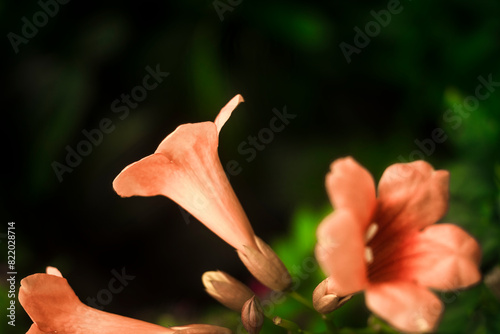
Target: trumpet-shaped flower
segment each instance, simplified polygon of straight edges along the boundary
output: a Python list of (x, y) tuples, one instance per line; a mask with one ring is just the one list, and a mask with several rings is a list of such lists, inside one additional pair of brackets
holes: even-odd
[(163, 195), (172, 199), (232, 246), (237, 249), (241, 249), (244, 245), (257, 247), (254, 238), (254, 233), (249, 221), (225, 174), (218, 155), (218, 136), (222, 127), (238, 104), (243, 101), (242, 95), (237, 95), (222, 109), (214, 122), (205, 122), (181, 125), (162, 141), (154, 153), (128, 166), (114, 179), (113, 186), (116, 192), (122, 197)]
[(449, 172), (435, 169), (424, 161), (392, 165), (385, 170), (378, 185), (378, 197), (372, 176), (351, 157), (335, 160), (326, 178), (326, 188), (335, 211), (320, 224), (317, 231), (316, 257), (323, 269), (329, 276), (325, 294), (343, 297), (364, 290), (366, 303), (372, 311), (400, 330), (408, 332), (423, 332), (435, 329), (443, 309), (440, 299), (428, 289), (451, 290), (467, 287), (480, 281), (479, 263), (480, 251), (478, 243), (462, 229), (452, 224), (434, 224), (447, 212)]
[(26, 334), (56, 333), (61, 334), (134, 334), (138, 333), (145, 334), (176, 333), (215, 333), (226, 334), (232, 332), (228, 329), (216, 326), (204, 325), (192, 325), (168, 328), (134, 319), (109, 313), (89, 307), (81, 302), (69, 285), (67, 281), (56, 268), (48, 267), (47, 274), (36, 274), (28, 276), (21, 281), (21, 287), (19, 293), (19, 301), (34, 323)]
[(218, 156), (218, 136), (221, 129), (239, 103), (243, 101), (242, 95), (236, 95), (221, 110), (214, 122), (205, 122), (181, 125), (162, 141), (154, 153), (128, 166), (114, 179), (113, 186), (116, 192), (122, 197), (163, 195), (175, 201), (221, 238), (236, 249), (252, 274), (264, 284), (276, 290), (284, 290), (290, 285), (291, 280), (285, 267), (273, 252), (267, 252), (269, 247), (256, 237), (249, 221), (226, 176)]

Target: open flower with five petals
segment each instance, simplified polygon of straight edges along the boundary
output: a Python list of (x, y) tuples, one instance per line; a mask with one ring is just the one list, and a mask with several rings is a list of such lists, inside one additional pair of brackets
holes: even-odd
[(394, 164), (387, 168), (382, 176), (376, 193), (374, 181), (369, 172), (351, 158), (347, 157), (334, 161), (326, 178), (326, 187), (335, 211), (323, 220), (317, 231), (316, 257), (323, 269), (329, 276), (325, 293), (342, 298), (364, 290), (366, 303), (369, 309), (398, 329), (407, 332), (425, 332), (435, 329), (443, 309), (441, 301), (430, 289), (451, 290), (467, 287), (478, 282), (480, 278), (478, 267), (480, 259), (480, 249), (478, 243), (465, 231), (453, 224), (434, 224), (444, 216), (447, 210), (449, 173), (443, 170), (434, 170), (431, 165), (423, 161)]

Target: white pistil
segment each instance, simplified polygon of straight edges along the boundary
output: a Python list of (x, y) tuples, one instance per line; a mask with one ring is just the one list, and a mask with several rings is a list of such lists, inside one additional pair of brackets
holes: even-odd
[(376, 223), (371, 223), (368, 227), (365, 234), (365, 244), (366, 244), (373, 239), (373, 238), (376, 234), (378, 230), (378, 224)]
[(368, 264), (371, 264), (373, 262), (374, 258), (373, 253), (371, 247), (365, 247), (365, 258)]

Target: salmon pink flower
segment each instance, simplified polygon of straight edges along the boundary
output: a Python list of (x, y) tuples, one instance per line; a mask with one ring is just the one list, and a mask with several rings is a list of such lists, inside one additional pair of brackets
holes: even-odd
[(197, 329), (196, 333), (217, 333), (226, 334), (232, 332), (228, 329), (216, 326), (204, 325), (193, 325), (168, 328), (138, 320), (101, 311), (90, 307), (82, 303), (75, 294), (66, 280), (56, 268), (48, 267), (47, 274), (35, 274), (22, 279), (19, 294), (19, 301), (34, 323), (26, 334), (42, 334), (47, 333), (70, 334), (131, 334), (192, 333), (192, 329)]
[(290, 286), (291, 280), (286, 269), (274, 252), (269, 251), (269, 246), (256, 236), (248, 219), (226, 176), (218, 156), (218, 136), (220, 131), (232, 112), (243, 99), (241, 95), (236, 95), (221, 110), (215, 121), (181, 125), (162, 141), (154, 153), (128, 166), (114, 179), (113, 186), (116, 192), (122, 197), (163, 195), (173, 200), (189, 212), (212, 231), (237, 250), (240, 257), (252, 274), (264, 284), (275, 290), (283, 290)]
[(317, 231), (316, 256), (323, 270), (329, 275), (325, 294), (344, 297), (364, 290), (366, 303), (369, 309), (398, 329), (407, 332), (423, 332), (435, 329), (443, 309), (441, 300), (428, 289), (451, 290), (467, 287), (476, 283), (482, 278), (478, 269), (480, 258), (480, 247), (472, 237), (459, 227), (451, 224), (434, 224), (444, 216), (447, 211), (449, 172), (435, 169), (424, 161), (394, 164), (385, 170), (379, 183), (377, 196), (372, 175), (351, 157), (335, 160), (326, 178), (326, 187), (335, 211), (323, 220)]
[(149, 196), (162, 195), (170, 198), (183, 207), (201, 222), (228, 243), (237, 249), (241, 249), (243, 245), (257, 247), (254, 238), (254, 232), (223, 170), (217, 151), (219, 133), (222, 127), (238, 104), (243, 101), (242, 95), (237, 95), (223, 108), (214, 122), (205, 122), (181, 125), (163, 140), (154, 153), (128, 166), (114, 179), (113, 186), (116, 192), (122, 197), (137, 196)]

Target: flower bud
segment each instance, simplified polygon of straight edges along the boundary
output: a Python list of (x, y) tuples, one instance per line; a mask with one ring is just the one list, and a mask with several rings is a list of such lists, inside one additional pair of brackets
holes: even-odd
[(252, 274), (256, 278), (264, 285), (276, 291), (286, 291), (292, 286), (292, 280), (290, 275), (283, 263), (269, 245), (256, 236), (255, 239), (258, 249), (245, 245), (243, 251), (239, 250), (237, 251), (240, 258), (243, 263)]
[(349, 295), (344, 297), (340, 297), (332, 293), (327, 293), (327, 289), (328, 283), (329, 278), (324, 279), (315, 289), (312, 296), (313, 300), (313, 305), (316, 310), (322, 314), (327, 314), (342, 306), (346, 302), (353, 296)]
[(194, 324), (192, 325), (170, 327), (170, 329), (174, 330), (174, 333), (185, 334), (231, 334), (232, 331), (226, 328), (217, 326), (201, 324)]
[(258, 299), (256, 296), (253, 296), (245, 303), (242, 309), (241, 316), (242, 322), (245, 328), (249, 334), (258, 334), (263, 324), (264, 319), (263, 312)]
[(225, 306), (237, 312), (241, 312), (244, 303), (254, 295), (252, 291), (245, 285), (225, 272), (219, 271), (211, 271), (203, 273), (202, 277), (202, 281), (206, 289), (207, 293)]

